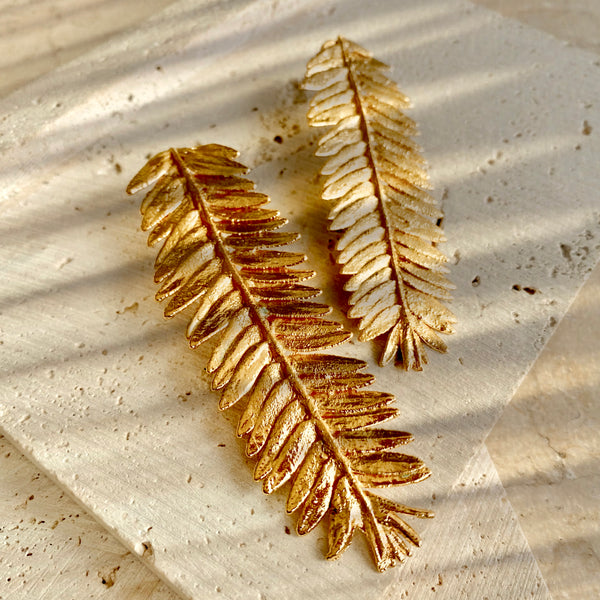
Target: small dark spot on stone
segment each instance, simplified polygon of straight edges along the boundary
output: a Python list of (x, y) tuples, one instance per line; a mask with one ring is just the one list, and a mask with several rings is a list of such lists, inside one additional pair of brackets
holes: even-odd
[(581, 150), (581, 146), (582, 145), (578, 144), (573, 148), (577, 151)]
[(282, 136), (278, 135), (275, 135), (273, 139), (276, 143), (281, 144), (283, 143), (283, 139)]
[(116, 173), (120, 174), (122, 172), (122, 168), (120, 164), (119, 163), (115, 163), (114, 166)]
[(252, 110), (252, 112), (257, 112), (259, 110), (258, 107), (253, 107)]
[(129, 94), (128, 99), (129, 102), (132, 102), (134, 100), (134, 96), (133, 94)]
[(471, 282), (473, 287), (478, 287), (480, 284), (480, 278), (481, 277), (477, 276)]
[(226, 447), (226, 444), (222, 443), (218, 444), (218, 447)]
[(582, 134), (588, 136), (586, 135), (590, 135), (592, 131), (592, 127), (591, 126), (586, 119), (585, 121), (584, 119), (582, 129)]
[(218, 126), (217, 125), (213, 123), (213, 125), (212, 123), (209, 127), (210, 129), (214, 129)]
[(550, 327), (552, 327), (556, 326), (557, 322), (557, 320), (555, 317), (551, 316), (549, 319), (548, 323)]
[(494, 198), (491, 196), (487, 196), (486, 199), (486, 203), (492, 203), (494, 202)]
[(527, 294), (532, 295), (536, 294), (538, 291), (537, 289), (530, 287), (523, 287), (523, 292), (524, 290)]
[(513, 290), (517, 291), (521, 291), (522, 288), (521, 287), (519, 284), (514, 284), (512, 287)]
[(286, 534), (289, 535), (291, 534), (291, 532), (290, 528), (286, 525), (284, 529)]
[(158, 71), (162, 71), (162, 67), (160, 65), (156, 65), (155, 69)]
[(571, 261), (571, 248), (572, 247), (567, 244), (560, 244), (560, 246), (561, 252), (563, 256), (567, 261)]
[(458, 357), (458, 362), (462, 365), (464, 365), (464, 362), (462, 357)]

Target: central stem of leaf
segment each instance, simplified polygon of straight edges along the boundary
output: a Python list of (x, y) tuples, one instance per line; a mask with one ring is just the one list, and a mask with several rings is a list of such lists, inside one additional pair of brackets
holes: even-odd
[(406, 291), (401, 273), (400, 263), (394, 242), (392, 220), (385, 202), (385, 195), (383, 186), (380, 179), (376, 162), (372, 149), (372, 137), (365, 109), (353, 70), (352, 62), (347, 55), (343, 38), (338, 38), (342, 53), (344, 64), (348, 72), (348, 80), (353, 93), (355, 104), (360, 117), (360, 125), (366, 145), (365, 154), (371, 166), (372, 176), (372, 181), (378, 201), (379, 210), (389, 248), (399, 304), (402, 315), (401, 320), (405, 323), (409, 323), (409, 317), (407, 313), (407, 304)]

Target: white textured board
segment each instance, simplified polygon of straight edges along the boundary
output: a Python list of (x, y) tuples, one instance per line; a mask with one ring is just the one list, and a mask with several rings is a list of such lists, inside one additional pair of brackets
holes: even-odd
[[(143, 598), (149, 600), (175, 600), (175, 596), (114, 539), (25, 459), (0, 437), (0, 507), (6, 517), (0, 527), (0, 597), (9, 600), (53, 600), (57, 598)], [(381, 596), (383, 600), (405, 598), (474, 598), (483, 593), (496, 600), (526, 597), (541, 600), (550, 598), (486, 450), (482, 449), (468, 465), (455, 488), (439, 507), (439, 519), (431, 523), (427, 535), (442, 540), (452, 540), (451, 544), (430, 544), (429, 552), (417, 556), (407, 566), (407, 571), (398, 582), (392, 583)], [(160, 575), (168, 581), (170, 569)]]
[[(160, 600), (175, 600), (175, 595), (162, 584), (111, 536), (18, 453), (4, 439), (0, 438), (0, 506), (6, 517), (0, 526), (0, 598), (7, 600), (41, 600), (97, 598)], [(450, 544), (432, 545), (431, 551), (411, 562), (400, 581), (385, 590), (381, 600), (397, 600), (403, 598), (477, 598), (483, 593), (494, 599), (530, 598), (549, 600), (549, 595), (508, 502), (487, 452), (482, 449), (467, 467), (456, 487), (440, 508), (440, 519), (428, 530), (428, 535), (443, 539), (452, 539), (452, 560), (448, 560)], [(169, 579), (170, 568), (161, 577)]]
[[(413, 100), (433, 180), (445, 208), (446, 251), (454, 260), (451, 276), (457, 286), (453, 308), (460, 320), (447, 356), (434, 356), (423, 374), (371, 367), (378, 378), (376, 388), (396, 392), (403, 413), (396, 425), (417, 435), (411, 450), (424, 458), (435, 474), (426, 483), (389, 493), (408, 503), (443, 509), (443, 500), (466, 466), (598, 257), (599, 212), (596, 191), (598, 67), (592, 57), (461, 2), (373, 2), (365, 15), (363, 3), (262, 2), (176, 4), (146, 29), (95, 52), (3, 103), (2, 238), (2, 431), (184, 594), (202, 597), (300, 597), (326, 589), (329, 596), (362, 597), (368, 588), (375, 596), (442, 547), (450, 564), (456, 548), (428, 535), (453, 520), (414, 525), (425, 532), (425, 547), (410, 564), (380, 577), (373, 572), (360, 542), (335, 565), (323, 562), (323, 530), (301, 540), (283, 533), (294, 521), (283, 514), (283, 493), (263, 498), (227, 419), (216, 414), (216, 398), (207, 391), (202, 368), (208, 348), (194, 354), (185, 348), (183, 318), (165, 324), (153, 299), (152, 256), (138, 231), (138, 203), (122, 193), (128, 179), (151, 153), (169, 146), (219, 141), (242, 149), (242, 161), (257, 168), (253, 176), (303, 235), (329, 301), (337, 301), (324, 231), (326, 209), (318, 198), (317, 161), (310, 148), (317, 134), (305, 126), (306, 99), (293, 83), (302, 76), (304, 64), (326, 38), (342, 33), (368, 47), (394, 67), (393, 75)], [(339, 350), (372, 360), (374, 349), (366, 343)]]
[(0, 436), (0, 511), (3, 517), (0, 523), (0, 599), (5, 600), (105, 600), (109, 599), (128, 600), (139, 598), (146, 600), (177, 600), (175, 594), (141, 565), (134, 555), (128, 551), (88, 514), (82, 509)]

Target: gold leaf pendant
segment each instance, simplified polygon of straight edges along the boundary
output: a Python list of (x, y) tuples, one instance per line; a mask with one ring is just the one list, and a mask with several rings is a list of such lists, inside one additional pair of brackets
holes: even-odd
[(441, 227), (435, 222), (443, 217), (433, 198), (427, 191), (431, 187), (419, 146), (411, 138), (417, 133), (416, 124), (400, 110), (409, 106), (409, 100), (383, 72), (390, 68), (374, 58), (369, 51), (344, 38), (325, 42), (318, 54), (308, 62), (303, 88), (318, 92), (311, 101), (308, 119), (311, 126), (333, 126), (320, 141), (316, 155), (330, 157), (321, 170), (326, 177), (322, 193), (323, 199), (335, 201), (330, 214), (330, 229), (341, 232), (336, 248), (340, 273), (348, 277), (344, 289), (350, 293), (348, 317), (359, 319), (359, 339), (364, 342), (386, 333), (386, 344), (379, 361), (382, 367), (397, 355), (405, 369), (421, 370), (427, 359), (423, 344), (441, 352), (446, 352), (446, 345), (438, 333), (452, 333), (456, 318), (440, 301), (450, 299), (449, 290), (455, 287), (445, 278), (447, 260), (435, 244), (445, 240)]
[(149, 246), (163, 242), (155, 263), (155, 280), (160, 286), (156, 299), (168, 301), (164, 313), (169, 318), (193, 304), (195, 310), (186, 332), (192, 348), (220, 333), (207, 366), (214, 390), (220, 390), (220, 409), (225, 410), (239, 402), (244, 403), (236, 433), (247, 438), (247, 454), (257, 459), (254, 477), (268, 494), (290, 481), (287, 512), (298, 511), (297, 533), (307, 534), (328, 514), (328, 558), (337, 558), (348, 546), (356, 529), (363, 531), (380, 572), (404, 559), (420, 538), (401, 516), (432, 517), (429, 511), (407, 507), (371, 493), (370, 488), (408, 484), (425, 479), (431, 473), (420, 459), (394, 450), (412, 440), (410, 433), (372, 427), (397, 416), (391, 394), (363, 389), (375, 379), (362, 371), (367, 364), (358, 359), (320, 353), (352, 337), (341, 324), (324, 318), (331, 307), (312, 300), (320, 291), (303, 283), (315, 273), (295, 267), (306, 259), (303, 254), (277, 249), (299, 238), (298, 234), (276, 231), (286, 222), (276, 210), (266, 208), (270, 198), (253, 190), (254, 184), (242, 176), (248, 169), (234, 160), (238, 153), (230, 148), (214, 144), (192, 148), (170, 149), (151, 158), (126, 188), (129, 194), (153, 185), (141, 204), (142, 229), (149, 232)]

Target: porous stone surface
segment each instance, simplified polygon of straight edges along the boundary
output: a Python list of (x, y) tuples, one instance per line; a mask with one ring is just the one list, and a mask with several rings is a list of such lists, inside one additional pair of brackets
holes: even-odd
[(518, 514), (526, 535), (531, 542), (537, 559), (555, 599), (586, 598), (600, 597), (600, 437), (600, 409), (598, 398), (600, 375), (598, 364), (600, 353), (600, 324), (598, 318), (598, 298), (600, 294), (600, 273), (597, 268), (586, 285), (585, 293), (580, 295), (571, 307), (568, 316), (560, 325), (487, 440), (488, 448), (493, 456), (510, 500)]
[[(133, 537), (131, 524), (154, 507), (143, 486), (149, 453), (158, 472), (196, 463), (187, 443), (191, 432), (184, 426), (199, 413), (172, 407), (181, 383), (198, 388), (197, 378), (186, 379), (196, 361), (182, 357), (174, 327), (160, 325), (148, 294), (150, 264), (135, 248), (131, 204), (115, 196), (126, 172), (132, 173), (148, 148), (159, 149), (166, 143), (179, 144), (193, 122), (200, 134), (247, 149), (246, 162), (259, 166), (258, 179), (283, 199), (302, 187), (318, 163), (308, 154), (311, 138), (295, 132), (303, 114), (302, 97), (283, 73), (295, 70), (323, 39), (324, 31), (308, 33), (301, 53), (281, 45), (299, 21), (327, 17), (326, 7), (308, 15), (310, 6), (289, 5), (296, 17), (273, 15), (276, 33), (252, 30), (266, 2), (234, 16), (239, 36), (220, 40), (218, 26), (204, 37), (186, 28), (177, 40), (167, 37), (162, 62), (156, 46), (143, 52), (141, 36), (127, 41), (128, 61), (118, 69), (119, 45), (95, 64), (93, 82), (101, 89), (56, 97), (56, 86), (46, 95), (41, 81), (33, 107), (20, 107), (8, 121), (8, 138), (23, 143), (7, 157), (6, 171), (14, 174), (5, 188), (9, 239), (29, 241), (4, 257), (14, 288), (9, 312), (11, 348), (22, 347), (11, 359), (13, 393), (4, 406), (6, 431), (131, 545), (144, 549), (147, 541)], [(457, 264), (452, 273), (459, 286), (455, 308), (466, 326), (452, 344), (455, 361), (433, 356), (431, 370), (441, 373), (423, 390), (415, 377), (406, 376), (400, 388), (396, 374), (381, 373), (379, 387), (402, 389), (405, 418), (400, 425), (418, 432), (419, 450), (439, 473), (438, 481), (413, 492), (423, 500), (436, 490), (442, 498), (480, 443), (596, 257), (597, 248), (583, 252), (585, 235), (596, 232), (587, 195), (591, 149), (579, 141), (579, 122), (590, 106), (577, 106), (560, 82), (563, 121), (552, 121), (553, 106), (531, 116), (536, 128), (523, 128), (521, 109), (534, 110), (545, 90), (523, 99), (520, 91), (536, 70), (552, 80), (568, 64), (574, 77), (583, 76), (585, 56), (567, 55), (566, 65), (543, 59), (533, 66), (522, 60), (523, 43), (531, 43), (530, 51), (548, 57), (549, 40), (524, 40), (516, 29), (466, 5), (430, 3), (418, 9), (398, 5), (405, 27), (426, 22), (428, 35), (409, 34), (400, 40), (384, 36), (388, 19), (375, 9), (369, 25), (349, 22), (347, 32), (393, 64), (407, 64), (398, 78), (413, 99), (436, 180), (443, 186), (450, 251)], [(290, 209), (309, 241), (317, 242), (324, 212), (317, 200), (319, 186), (315, 180), (304, 210)], [(571, 210), (563, 214), (560, 184), (548, 186), (550, 176), (563, 183), (573, 171), (576, 155), (583, 183), (574, 186)], [(487, 73), (497, 56), (480, 51), (493, 32), (508, 45), (503, 71)], [(531, 293), (512, 297), (511, 275), (527, 267)], [(246, 78), (223, 67), (246, 56), (251, 47), (256, 61)], [(466, 53), (482, 68), (467, 76), (449, 71)], [(196, 456), (210, 456), (219, 433), (209, 426), (207, 439), (195, 446)], [(473, 117), (458, 130), (458, 119), (443, 118), (438, 104), (457, 115), (463, 108)], [(81, 77), (86, 67), (78, 63), (60, 74), (65, 85)], [(114, 496), (126, 490), (142, 509), (123, 510)], [(235, 47), (224, 60), (210, 57), (210, 49), (226, 42)], [(243, 101), (223, 103), (221, 95), (234, 81)], [(239, 128), (242, 105), (255, 104), (260, 109)], [(150, 346), (160, 351), (138, 372), (132, 373)], [(517, 201), (535, 190), (544, 198), (521, 206)], [(170, 485), (162, 475), (151, 481), (153, 491)], [(256, 46), (258, 34), (272, 33), (268, 47)], [(126, 485), (103, 494), (107, 481), (123, 481)], [(498, 122), (490, 121), (480, 107), (494, 108)], [(541, 209), (548, 218), (541, 223), (528, 221)], [(581, 99), (594, 91), (583, 83), (577, 89)], [(164, 381), (176, 371), (179, 361), (183, 379)], [(286, 140), (279, 148), (265, 130)], [(224, 474), (219, 460), (216, 469), (205, 480)], [(490, 256), (505, 265), (490, 271)], [(477, 200), (497, 207), (485, 214)], [(170, 486), (168, 500), (175, 501), (178, 486)], [(162, 549), (174, 543), (159, 534)], [(47, 121), (48, 108), (56, 111), (57, 119)], [(282, 170), (288, 175), (274, 182), (273, 174)], [(503, 226), (493, 230), (488, 226), (504, 219)], [(38, 329), (51, 340), (39, 342)], [(162, 449), (164, 464), (152, 453)], [(36, 120), (44, 126), (32, 135)]]
[(7, 600), (29, 599), (42, 600), (119, 599), (176, 600), (177, 596), (145, 568), (138, 559), (55, 484), (40, 472), (4, 439), (0, 437), (0, 515), (0, 598)]

